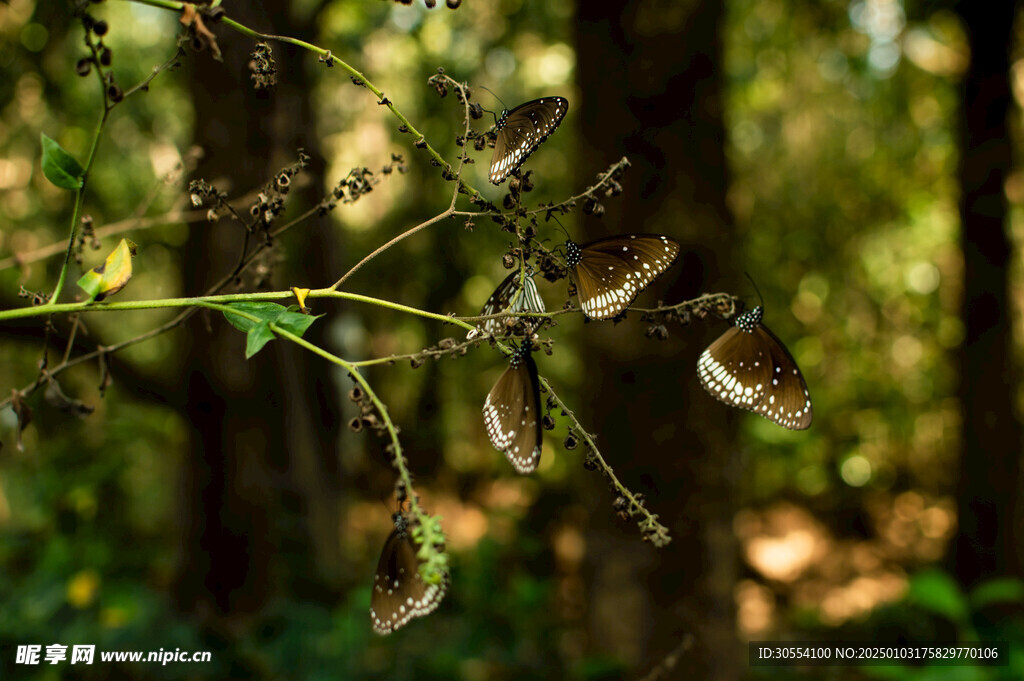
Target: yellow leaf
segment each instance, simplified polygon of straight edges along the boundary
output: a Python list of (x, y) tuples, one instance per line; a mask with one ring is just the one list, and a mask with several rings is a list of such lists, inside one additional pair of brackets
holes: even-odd
[(76, 283), (90, 296), (90, 300), (100, 301), (120, 291), (132, 277), (132, 257), (136, 254), (137, 248), (135, 243), (128, 239), (122, 239), (118, 246), (108, 255), (104, 263), (85, 273)]

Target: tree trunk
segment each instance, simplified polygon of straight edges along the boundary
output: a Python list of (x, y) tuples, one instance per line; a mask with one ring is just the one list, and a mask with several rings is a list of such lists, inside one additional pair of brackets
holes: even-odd
[[(188, 394), (187, 417), (193, 428), (190, 450), (186, 454), (182, 494), (183, 535), (176, 589), (179, 607), (201, 614), (218, 629), (244, 622), (278, 593), (333, 602), (339, 581), (338, 510), (341, 489), (337, 467), (338, 389), (321, 360), (288, 343), (276, 340), (249, 361), (244, 358), (245, 336), (228, 325), (220, 315), (197, 315), (186, 328), (190, 342), (181, 372), (183, 386)], [(323, 167), (311, 121), (308, 53), (271, 44), (278, 67), (278, 85), (270, 91), (253, 89), (248, 65), (254, 44), (234, 32), (218, 30), (225, 63), (214, 62), (208, 52), (193, 56), (192, 90), (196, 120), (195, 140), (207, 154), (195, 173), (235, 197), (262, 185), (295, 160), (300, 146), (313, 158), (310, 191), (295, 190), (288, 200), (292, 211), (317, 199)], [(186, 291), (198, 294), (233, 268), (242, 250), (244, 227), (225, 217), (218, 223), (193, 229), (184, 254)], [(304, 279), (292, 282), (275, 270), (271, 277), (273, 288), (323, 283), (337, 276), (336, 247), (326, 225), (307, 222), (282, 236), (282, 243), (295, 244)], [(241, 2), (231, 14), (244, 24), (274, 33), (310, 37), (316, 20), (290, 24), (290, 3), (278, 1), (254, 6)], [(306, 337), (323, 346), (325, 324), (313, 325)], [(251, 290), (252, 277), (243, 275), (243, 290)], [(249, 246), (264, 237), (254, 233)], [(274, 17), (272, 27), (261, 17)]]
[[(614, 523), (610, 497), (602, 485), (593, 485), (608, 511), (593, 513), (588, 541), (591, 579), (590, 643), (593, 649), (614, 654), (636, 666), (648, 667), (675, 648), (686, 633), (695, 636), (695, 646), (687, 655), (694, 678), (736, 679), (740, 668), (733, 602), (737, 549), (732, 529), (736, 484), (735, 415), (700, 389), (695, 367), (699, 353), (725, 326), (712, 320), (670, 330), (673, 338), (665, 343), (647, 340), (634, 312), (626, 324), (592, 323), (583, 328), (589, 394), (600, 396), (589, 405), (581, 404), (578, 414), (601, 434), (598, 445), (627, 485), (642, 492), (673, 533), (673, 541), (665, 550), (639, 545), (635, 527), (609, 529)], [(580, 165), (588, 174), (581, 183), (624, 154), (631, 160), (622, 196), (608, 201), (603, 226), (591, 221), (578, 238), (587, 240), (611, 233), (650, 232), (670, 235), (684, 245), (678, 262), (637, 303), (674, 302), (736, 283), (741, 267), (735, 264), (733, 219), (726, 205), (728, 174), (724, 149), (722, 29), (725, 8), (718, 2), (667, 3), (647, 0), (634, 3), (580, 3), (577, 40), (581, 102), (576, 104), (584, 142)]]
[(960, 462), (959, 529), (952, 558), (954, 571), (966, 588), (987, 577), (1020, 573), (1024, 563), (1024, 547), (1014, 530), (1024, 523), (1020, 492), (1022, 485), (1020, 460), (1021, 430), (1016, 414), (1018, 375), (1013, 356), (1012, 309), (1008, 280), (1011, 252), (1008, 230), (1008, 208), (1003, 186), (1012, 168), (1012, 149), (1007, 120), (1011, 104), (1010, 59), (1016, 1), (977, 3), (966, 0), (956, 5), (967, 30), (971, 61), (964, 80), (960, 124), (960, 163), (962, 239), (964, 258), (964, 281), (963, 316), (966, 333), (960, 352), (961, 382), (959, 390), (963, 430)]

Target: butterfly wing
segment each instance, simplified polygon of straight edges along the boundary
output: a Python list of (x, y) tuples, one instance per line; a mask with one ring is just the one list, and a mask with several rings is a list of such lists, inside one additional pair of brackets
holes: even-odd
[(510, 310), (516, 313), (545, 313), (545, 306), (543, 300), (540, 296), (534, 280), (532, 276), (526, 276), (523, 281), (523, 286), (521, 294), (513, 299)]
[(813, 413), (808, 388), (796, 362), (782, 343), (767, 327), (761, 326), (757, 331), (763, 336), (762, 345), (768, 347), (772, 365), (772, 376), (767, 395), (753, 410), (783, 427), (792, 430), (803, 430), (811, 425)]
[(698, 360), (698, 375), (704, 388), (716, 398), (728, 404), (757, 413), (785, 428), (793, 430), (806, 429), (811, 424), (812, 412), (808, 389), (795, 361), (780, 340), (760, 322), (762, 311), (759, 307), (738, 316), (736, 323), (705, 350)]
[(567, 99), (560, 97), (545, 97), (522, 104), (503, 114), (497, 125), (497, 135), (490, 168), (489, 181), (495, 184), (500, 184), (521, 165), (536, 149), (559, 125), (567, 112), (568, 104)]
[[(668, 237), (659, 235), (632, 234), (611, 237), (595, 241), (578, 248), (578, 261), (573, 268), (580, 304), (585, 314), (592, 319), (607, 319), (617, 316), (631, 304), (642, 290), (672, 265), (681, 250), (679, 244)], [(573, 253), (573, 248), (567, 248), (567, 253)]]
[[(513, 313), (535, 312), (542, 313), (546, 310), (532, 276), (526, 276), (521, 290), (519, 283), (520, 272), (514, 272), (502, 281), (486, 302), (480, 314), (486, 316), (497, 314), (507, 310)], [(506, 332), (505, 318), (501, 317), (484, 320), (482, 329), (489, 334), (500, 336)]]
[(375, 574), (370, 613), (373, 630), (378, 634), (386, 635), (403, 626), (413, 619), (433, 612), (439, 605), (447, 590), (447, 580), (443, 580), (439, 585), (427, 584), (419, 573), (419, 561), (413, 541), (403, 526), (392, 531), (384, 545)]
[(704, 388), (722, 402), (751, 411), (763, 401), (768, 391), (772, 372), (772, 361), (767, 348), (762, 345), (760, 337), (734, 326), (729, 329), (704, 351), (698, 361), (698, 375)]
[(521, 349), (513, 357), (510, 365), (498, 380), (486, 398), (483, 413), (486, 432), (494, 447), (505, 454), (518, 473), (527, 474), (536, 470), (542, 449), (542, 427), (539, 411), (540, 403), (538, 370), (528, 350)]

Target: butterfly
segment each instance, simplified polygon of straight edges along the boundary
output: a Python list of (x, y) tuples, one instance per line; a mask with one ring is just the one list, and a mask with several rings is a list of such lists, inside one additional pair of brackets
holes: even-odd
[[(506, 311), (510, 313), (545, 313), (544, 303), (538, 292), (536, 285), (532, 276), (528, 274), (524, 277), (520, 287), (520, 273), (516, 270), (502, 281), (485, 303), (480, 313), (481, 316), (493, 315)], [(505, 323), (506, 317), (496, 317), (483, 321), (483, 331), (499, 337), (509, 330)], [(473, 330), (467, 338), (471, 338), (479, 335)]]
[(570, 240), (565, 243), (566, 262), (575, 281), (580, 304), (585, 314), (592, 319), (607, 319), (617, 316), (631, 304), (642, 290), (672, 265), (681, 250), (679, 244), (666, 236), (646, 234), (627, 234), (600, 239), (581, 246)]
[(810, 426), (812, 419), (812, 408), (807, 385), (794, 359), (779, 339), (762, 322), (763, 308), (759, 306), (737, 316), (733, 326), (724, 333), (703, 352), (698, 361), (698, 374), (703, 387), (719, 400), (731, 405), (757, 413), (787, 429), (802, 430)]
[(445, 595), (448, 587), (447, 574), (440, 584), (429, 584), (424, 581), (419, 570), (420, 561), (417, 555), (417, 548), (410, 533), (406, 516), (400, 511), (392, 515), (395, 527), (385, 542), (376, 570), (371, 598), (370, 616), (373, 629), (377, 634), (386, 635), (403, 626), (414, 618), (427, 615), (436, 609)]
[(559, 125), (567, 112), (568, 104), (567, 99), (560, 97), (545, 97), (524, 103), (511, 110), (505, 109), (496, 123), (496, 140), (490, 168), (489, 180), (496, 185), (500, 184), (520, 166)]
[(510, 365), (499, 378), (486, 398), (483, 410), (484, 423), (487, 434), (494, 447), (505, 454), (518, 473), (528, 474), (536, 469), (542, 450), (542, 428), (538, 371), (530, 352), (530, 343), (527, 341), (511, 355)]

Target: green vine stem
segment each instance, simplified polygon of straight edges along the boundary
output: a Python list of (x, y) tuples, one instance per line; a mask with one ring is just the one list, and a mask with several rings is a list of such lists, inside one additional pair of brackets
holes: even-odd
[(95, 161), (100, 141), (111, 112), (125, 97), (144, 90), (155, 77), (175, 63), (182, 53), (181, 48), (176, 48), (175, 54), (162, 65), (155, 68), (147, 77), (124, 93), (117, 101), (113, 101), (109, 94), (105, 75), (97, 47), (93, 42), (91, 32), (86, 29), (85, 42), (92, 55), (92, 62), (100, 87), (103, 104), (103, 110), (94, 129), (89, 149), (83, 169), (80, 186), (76, 189), (65, 255), (55, 287), (45, 303), (40, 307), (47, 307), (53, 312), (65, 285), (74, 251), (75, 238), (82, 212), (86, 190), (91, 171)]
[(95, 126), (80, 185), (75, 191), (75, 196), (69, 232), (68, 243), (56, 286), (46, 302), (40, 307), (47, 307), (53, 312), (64, 286), (73, 255), (75, 239), (84, 201), (85, 192), (102, 133), (110, 114), (111, 109), (107, 104), (107, 96), (102, 74), (99, 68), (97, 59), (96, 65), (104, 100), (104, 107), (98, 122)]
[[(409, 493), (410, 511), (423, 533), (423, 539), (420, 550), (420, 557), (424, 559), (423, 566), (431, 568), (423, 576), (426, 581), (436, 584), (447, 578), (440, 566), (447, 565), (446, 559), (441, 558), (437, 547), (444, 544), (444, 538), (436, 536), (434, 532), (434, 523), (430, 522), (431, 517), (422, 508), (414, 491), (411, 477), (402, 450), (397, 428), (391, 418), (386, 406), (378, 397), (370, 384), (355, 365), (300, 337), (270, 322), (269, 327), (276, 335), (301, 347), (346, 370), (351, 378), (361, 387), (380, 415), (391, 441), (391, 453), (392, 463)], [(255, 322), (261, 321), (259, 317), (229, 305), (207, 302), (200, 305), (201, 307), (243, 317)]]

